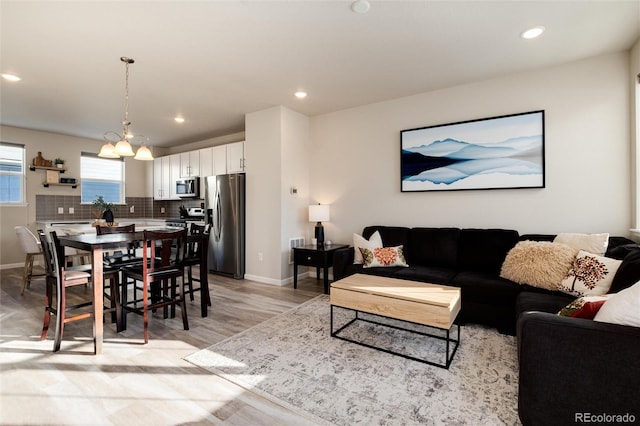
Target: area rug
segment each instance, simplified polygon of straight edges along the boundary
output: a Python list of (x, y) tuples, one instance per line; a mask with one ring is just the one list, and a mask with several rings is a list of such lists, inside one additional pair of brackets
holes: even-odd
[[(449, 370), (440, 368), (330, 337), (330, 306), (328, 296), (321, 295), (293, 309), (223, 341), (188, 356), (186, 360), (294, 411), (317, 423), (340, 425), (407, 425), (416, 424), (439, 425), (519, 425), (517, 413), (517, 358), (515, 338), (481, 326), (469, 325), (461, 327), (461, 342)], [(429, 358), (445, 356), (443, 341), (372, 324), (359, 322), (344, 330), (353, 337), (414, 356)], [(336, 328), (354, 315), (345, 310), (336, 310)]]

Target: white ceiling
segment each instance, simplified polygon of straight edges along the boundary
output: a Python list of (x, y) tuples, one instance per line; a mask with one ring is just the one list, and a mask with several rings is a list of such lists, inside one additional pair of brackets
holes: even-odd
[[(490, 78), (518, 71), (547, 66), (611, 52), (627, 51), (640, 36), (640, 1), (372, 1), (368, 14), (352, 13), (349, 0), (330, 1), (0, 1), (1, 46), (1, 73), (17, 73), (23, 80), (15, 84), (2, 80), (0, 108), (2, 124), (98, 139), (108, 130), (119, 130), (124, 114), (124, 65), (119, 59), (122, 55), (136, 59), (130, 70), (130, 118), (134, 132), (150, 136), (152, 146), (179, 145), (244, 130), (244, 114), (280, 105), (310, 116)], [(548, 29), (538, 40), (525, 41), (518, 36), (525, 28), (542, 24)], [(292, 94), (302, 88), (310, 94), (305, 100), (297, 100)], [(180, 126), (172, 120), (177, 115), (184, 115), (186, 122)]]

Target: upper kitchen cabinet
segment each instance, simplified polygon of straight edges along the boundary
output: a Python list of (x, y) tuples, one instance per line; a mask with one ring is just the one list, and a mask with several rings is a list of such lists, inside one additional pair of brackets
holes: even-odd
[(168, 156), (170, 160), (170, 192), (171, 196), (170, 199), (180, 199), (176, 191), (176, 180), (181, 177), (181, 154), (173, 154)]
[(159, 200), (179, 199), (176, 193), (175, 181), (180, 177), (180, 154), (176, 154), (168, 156), (154, 158), (154, 199)]
[(227, 145), (219, 145), (213, 147), (213, 175), (226, 174), (227, 172)]
[(211, 176), (215, 174), (213, 168), (213, 147), (204, 148), (199, 150), (200, 164), (200, 176), (202, 177)]
[(227, 150), (226, 155), (227, 158), (226, 173), (235, 173), (244, 172), (245, 170), (244, 145), (244, 141), (228, 144), (226, 146)]
[(180, 158), (180, 177), (191, 177), (200, 176), (200, 151), (196, 150), (179, 154)]

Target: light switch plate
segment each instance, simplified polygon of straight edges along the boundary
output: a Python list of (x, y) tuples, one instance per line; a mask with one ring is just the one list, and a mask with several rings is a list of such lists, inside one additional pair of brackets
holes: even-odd
[(70, 215), (71, 214), (74, 214), (75, 212), (75, 211), (74, 207), (69, 207), (68, 211)]
[(64, 214), (64, 208), (62, 207), (58, 207), (58, 214)]

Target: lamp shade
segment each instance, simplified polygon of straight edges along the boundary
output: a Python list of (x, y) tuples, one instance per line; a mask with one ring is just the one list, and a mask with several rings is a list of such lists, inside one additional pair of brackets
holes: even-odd
[(115, 148), (113, 144), (109, 141), (103, 145), (98, 155), (99, 157), (108, 158), (120, 158), (120, 156), (116, 153), (115, 152)]
[(330, 205), (325, 205), (318, 204), (316, 205), (309, 205), (309, 222), (326, 222), (330, 220)]
[(155, 160), (149, 148), (142, 144), (138, 149), (134, 158), (134, 159), (138, 160), (149, 161)]
[(118, 142), (115, 146), (115, 153), (121, 156), (133, 156), (135, 155), (130, 144), (127, 140), (123, 138), (123, 139)]

